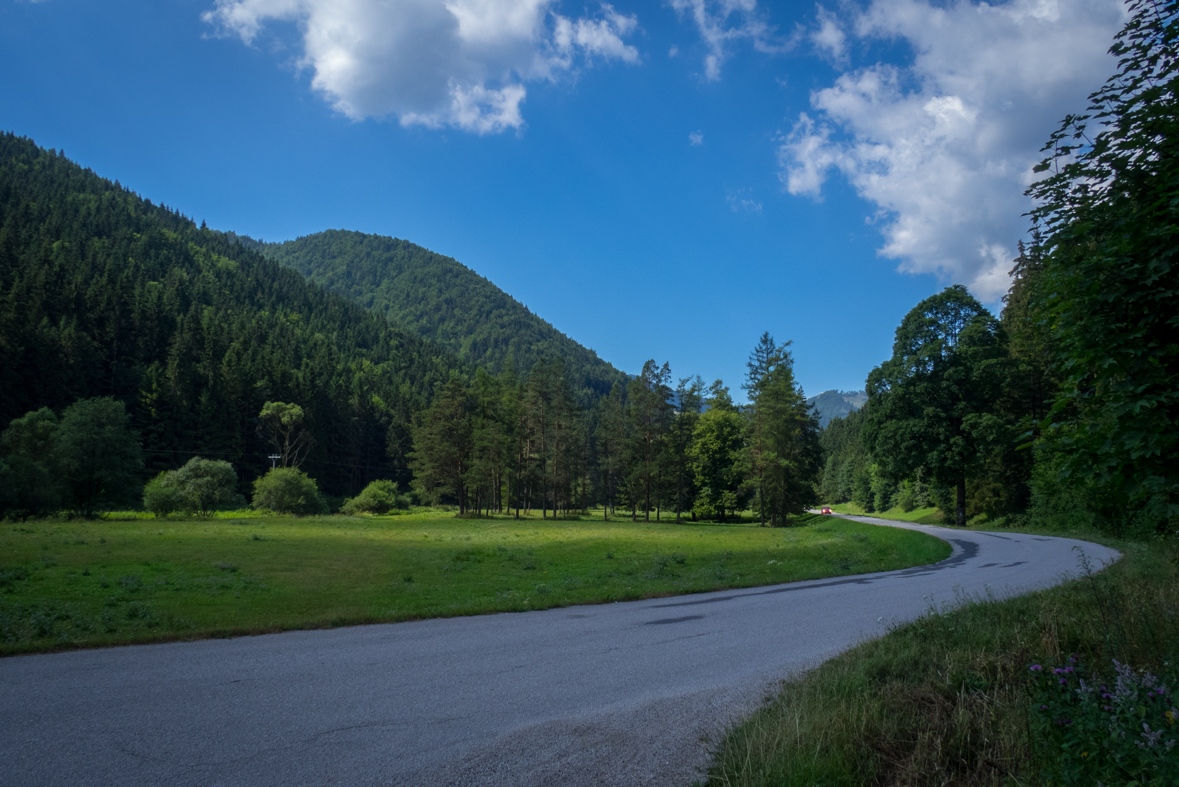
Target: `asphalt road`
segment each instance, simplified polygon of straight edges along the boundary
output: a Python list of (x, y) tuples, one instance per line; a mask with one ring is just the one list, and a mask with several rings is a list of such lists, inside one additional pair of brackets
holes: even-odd
[(916, 618), (934, 603), (989, 592), (1001, 597), (1057, 583), (1078, 569), (1078, 546), (1098, 565), (1116, 559), (1116, 551), (1074, 540), (910, 526), (949, 541), (955, 551), (942, 563), (899, 571), (673, 598), (539, 611), (0, 659), (0, 785), (316, 785), (321, 784), (690, 785), (708, 760), (707, 737), (760, 701), (775, 681), (884, 631), (888, 623)]

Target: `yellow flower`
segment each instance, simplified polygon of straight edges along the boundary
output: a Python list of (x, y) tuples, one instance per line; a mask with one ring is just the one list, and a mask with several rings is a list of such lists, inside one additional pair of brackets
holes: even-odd
[(1086, 751), (1087, 752), (1082, 752), (1081, 757), (1083, 758), (1087, 758), (1088, 756), (1088, 752)]

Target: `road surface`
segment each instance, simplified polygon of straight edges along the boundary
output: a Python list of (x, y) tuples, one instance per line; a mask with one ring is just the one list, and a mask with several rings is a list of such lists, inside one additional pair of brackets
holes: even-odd
[(135, 646), (0, 659), (0, 784), (5, 785), (677, 785), (690, 786), (709, 759), (706, 738), (759, 703), (777, 680), (883, 632), (889, 623), (917, 618), (931, 603), (989, 591), (1000, 597), (1054, 584), (1078, 569), (1078, 547), (1098, 566), (1118, 557), (1112, 549), (1072, 540), (899, 524), (934, 535), (953, 545), (953, 556), (937, 564), (898, 571), (635, 602), (193, 642)]

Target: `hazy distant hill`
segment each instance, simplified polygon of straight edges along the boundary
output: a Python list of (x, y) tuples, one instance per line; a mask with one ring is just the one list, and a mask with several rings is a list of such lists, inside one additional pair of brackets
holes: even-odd
[(824, 427), (834, 418), (843, 417), (861, 408), (867, 401), (866, 391), (845, 392), (834, 390), (830, 390), (807, 399), (808, 404), (814, 404), (820, 416), (820, 426)]
[(584, 405), (609, 391), (614, 382), (626, 379), (624, 375), (593, 352), (562, 333), (485, 278), (455, 260), (401, 239), (341, 230), (330, 230), (283, 243), (262, 243), (241, 237), (242, 244), (297, 270), (313, 282), (387, 316), (394, 325), (404, 326), (451, 349), (461, 359), (497, 373), (510, 364), (518, 374), (526, 374), (538, 359), (555, 357), (563, 360)]

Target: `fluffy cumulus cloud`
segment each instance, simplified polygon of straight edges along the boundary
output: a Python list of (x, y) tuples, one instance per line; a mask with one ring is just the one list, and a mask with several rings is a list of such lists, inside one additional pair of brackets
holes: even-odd
[(582, 64), (604, 59), (638, 63), (638, 50), (624, 40), (637, 29), (637, 19), (603, 3), (589, 16), (573, 18), (559, 14), (556, 0), (216, 0), (215, 6), (201, 17), (223, 34), (236, 36), (250, 46), (275, 25), (295, 23), (302, 41), (298, 65), (311, 71), (311, 83), (337, 110), (353, 120), (394, 115), (405, 125), (452, 126), (479, 133), (492, 133), (523, 126), (521, 107), (529, 80), (555, 80)]
[(1010, 0), (1003, 4), (921, 0), (873, 0), (865, 9), (839, 15), (820, 9), (811, 40), (823, 56), (842, 60), (854, 41), (906, 43), (914, 56), (904, 65), (880, 63), (843, 67), (833, 85), (811, 93), (811, 111), (800, 114), (778, 149), (781, 181), (789, 193), (820, 198), (823, 184), (833, 171), (842, 174), (878, 211), (872, 218), (885, 238), (880, 254), (899, 261), (902, 272), (937, 274), (942, 279), (966, 284), (983, 300), (994, 301), (1005, 292), (1016, 243), (1026, 232), (1029, 201), (1023, 196), (1043, 143), (1067, 113), (1084, 110), (1087, 98), (1117, 67), (1107, 51), (1125, 16), (1118, 0)]
[[(722, 65), (730, 54), (731, 45), (740, 41), (749, 41), (758, 52), (777, 53), (787, 48), (788, 44), (779, 39), (775, 28), (767, 22), (765, 16), (757, 6), (757, 0), (667, 0), (681, 17), (690, 21), (699, 34), (705, 49), (703, 77), (707, 80), (716, 81), (720, 79)], [(673, 47), (672, 56), (678, 51)]]

